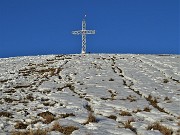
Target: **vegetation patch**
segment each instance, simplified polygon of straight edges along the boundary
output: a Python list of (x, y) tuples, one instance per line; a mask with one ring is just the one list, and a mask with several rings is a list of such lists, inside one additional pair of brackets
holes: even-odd
[(97, 120), (95, 116), (94, 116), (92, 112), (90, 112), (87, 120), (84, 124), (89, 124), (90, 122), (94, 123), (98, 121)]
[(131, 102), (132, 102), (136, 101), (136, 97), (131, 95), (130, 95), (126, 98)]
[(101, 97), (102, 100), (107, 100), (112, 98), (105, 97)]
[(156, 98), (154, 98), (150, 95), (145, 99), (150, 102), (150, 104), (161, 112), (168, 113), (164, 111), (164, 108), (160, 108), (157, 104), (158, 102)]
[(26, 100), (27, 99), (31, 101), (34, 101), (34, 96), (33, 98), (32, 94), (30, 94), (26, 96)]
[(130, 119), (124, 123), (124, 128), (127, 128), (134, 132), (136, 135), (137, 133), (136, 129), (132, 127), (131, 122), (135, 122), (133, 118), (131, 119)]
[(0, 113), (0, 118), (1, 116), (4, 117), (11, 117), (12, 115), (12, 114), (8, 112), (3, 111), (1, 112)]
[(40, 116), (45, 119), (44, 123), (48, 124), (52, 122), (54, 119), (55, 121), (55, 115), (48, 111), (47, 112), (43, 112), (38, 114), (38, 116)]
[(87, 104), (86, 106), (85, 104), (85, 108), (90, 112), (93, 112), (91, 106)]
[(8, 103), (12, 103), (14, 100), (10, 98), (4, 98), (4, 101)]
[(150, 112), (151, 109), (149, 107), (145, 107), (143, 111)]
[(113, 115), (111, 115), (106, 118), (109, 118), (115, 120), (117, 119), (117, 116)]
[(112, 78), (110, 78), (109, 81), (114, 81), (114, 79)]
[(4, 83), (8, 81), (8, 79), (3, 79), (5, 80), (0, 80), (0, 83)]
[(159, 130), (162, 134), (167, 135), (172, 135), (173, 133), (172, 129), (170, 129), (162, 125), (158, 122), (156, 122), (152, 124), (147, 127), (147, 130)]
[(167, 79), (163, 79), (163, 83), (168, 83), (170, 81)]
[(76, 116), (72, 113), (68, 113), (64, 114), (60, 114), (61, 119), (62, 118), (65, 118), (71, 116)]
[(138, 108), (139, 109), (134, 110), (133, 113), (142, 112), (142, 110)]
[(110, 91), (111, 97), (113, 100), (115, 96), (117, 96), (112, 90), (108, 90), (109, 93)]
[(47, 135), (48, 131), (43, 129), (37, 129), (37, 130), (23, 131), (15, 131), (11, 132), (11, 135)]
[(65, 135), (69, 135), (74, 131), (79, 129), (79, 128), (72, 126), (68, 126), (64, 127), (60, 125), (60, 124), (56, 122), (53, 126), (51, 130), (54, 131), (58, 131), (64, 134)]
[(125, 111), (121, 111), (120, 114), (122, 116), (132, 116), (130, 112)]
[(164, 101), (169, 100), (170, 100), (169, 97), (166, 96), (164, 99)]
[(72, 84), (68, 84), (63, 88), (68, 87), (69, 87), (70, 90), (74, 92), (75, 88)]
[(26, 129), (28, 125), (21, 122), (17, 122), (15, 126), (14, 125), (15, 129)]
[(2, 92), (4, 93), (13, 93), (17, 92), (13, 89), (6, 91)]

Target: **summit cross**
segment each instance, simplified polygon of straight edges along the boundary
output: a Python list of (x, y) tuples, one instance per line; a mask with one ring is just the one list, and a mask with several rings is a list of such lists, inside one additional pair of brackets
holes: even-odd
[[(82, 49), (81, 53), (84, 54), (86, 53), (86, 35), (89, 34), (95, 34), (95, 30), (86, 30), (86, 24), (85, 17), (82, 22), (82, 30), (74, 31), (72, 31), (72, 34), (77, 35), (82, 35)], [(86, 15), (85, 16), (86, 18)]]

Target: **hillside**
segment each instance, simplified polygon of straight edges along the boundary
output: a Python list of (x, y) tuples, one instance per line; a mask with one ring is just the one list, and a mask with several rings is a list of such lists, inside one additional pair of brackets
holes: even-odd
[(172, 134), (176, 135), (180, 133), (180, 56), (178, 55), (152, 55), (114, 54), (88, 54), (84, 55), (55, 55), (23, 57), (7, 58), (0, 59), (0, 135), (7, 134), (17, 135), (26, 134), (40, 134), (57, 135), (61, 134), (86, 135), (131, 135), (135, 134), (142, 135), (159, 135), (164, 134), (168, 135)]

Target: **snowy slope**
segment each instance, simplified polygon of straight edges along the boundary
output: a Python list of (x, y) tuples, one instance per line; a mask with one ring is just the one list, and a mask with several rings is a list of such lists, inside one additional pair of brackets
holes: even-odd
[(0, 134), (25, 134), (39, 132), (43, 132), (40, 134), (56, 134), (91, 135), (131, 135), (135, 134), (142, 135), (180, 134), (180, 55), (138, 55), (126, 54), (122, 55), (108, 54), (87, 54), (85, 55), (53, 55), (26, 57), (6, 58), (0, 59)]

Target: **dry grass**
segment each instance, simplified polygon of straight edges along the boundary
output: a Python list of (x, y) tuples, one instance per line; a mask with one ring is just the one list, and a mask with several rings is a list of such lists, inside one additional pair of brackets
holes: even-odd
[(154, 123), (149, 126), (148, 126), (147, 130), (158, 130), (164, 135), (172, 135), (173, 131), (170, 129), (162, 125), (158, 122), (156, 122)]
[(89, 124), (90, 122), (95, 123), (93, 122), (97, 122), (96, 117), (91, 113), (93, 112), (90, 112), (88, 118), (86, 122), (82, 124)]
[(163, 83), (168, 83), (170, 81), (167, 79), (163, 79)]
[(27, 99), (31, 101), (34, 101), (34, 96), (33, 98), (32, 94), (30, 94), (26, 96), (26, 100)]
[(133, 126), (129, 123), (134, 122), (136, 121), (132, 118), (133, 119), (130, 119), (126, 122), (124, 124), (124, 128), (128, 128), (129, 129), (135, 133), (136, 133), (136, 129), (132, 127)]
[(50, 68), (46, 69), (42, 69), (37, 72), (42, 75), (45, 73), (49, 73), (50, 76), (56, 75), (56, 68)]
[(116, 120), (117, 118), (117, 116), (113, 115), (111, 115), (106, 118), (108, 118)]
[(142, 110), (138, 108), (139, 109), (134, 110), (133, 113), (142, 112)]
[(114, 81), (114, 79), (112, 78), (110, 78), (109, 81)]
[(13, 99), (9, 98), (4, 98), (4, 101), (8, 103), (12, 103), (13, 101)]
[(116, 92), (114, 93), (112, 90), (108, 90), (108, 91), (111, 95), (111, 99), (113, 100), (116, 95), (117, 97)]
[(170, 100), (169, 97), (166, 96), (164, 99), (164, 101), (169, 100)]
[(48, 124), (52, 122), (54, 119), (55, 121), (55, 115), (48, 111), (47, 112), (43, 112), (38, 114), (38, 116), (40, 116), (45, 119), (44, 123)]
[(151, 109), (149, 107), (145, 107), (143, 111), (150, 112)]
[(68, 113), (64, 114), (60, 114), (61, 119), (62, 118), (65, 118), (71, 116), (76, 116), (72, 113)]
[(111, 98), (105, 97), (101, 97), (102, 100), (104, 100), (113, 99)]
[(0, 83), (4, 83), (8, 81), (8, 79), (4, 79), (6, 80), (0, 80)]
[(6, 117), (11, 117), (12, 115), (12, 114), (8, 112), (3, 111), (1, 112), (0, 113), (0, 118), (1, 116)]
[(68, 83), (70, 84), (68, 84), (64, 87), (69, 87), (70, 90), (74, 92), (75, 88), (72, 84)]
[(29, 85), (17, 85), (19, 86), (15, 86), (12, 88), (16, 89), (29, 88), (31, 86)]
[(66, 135), (70, 135), (73, 131), (80, 129), (78, 128), (73, 126), (69, 126), (65, 127), (61, 126), (60, 124), (56, 122), (53, 126), (51, 130), (52, 131), (58, 131)]
[(121, 111), (120, 114), (122, 116), (132, 116), (131, 113), (130, 113), (126, 111)]
[(28, 125), (21, 122), (17, 122), (15, 126), (14, 125), (15, 129), (26, 129)]
[(5, 93), (15, 93), (16, 92), (15, 89), (9, 89), (9, 90), (2, 92)]
[[(33, 65), (31, 64), (29, 65), (30, 67), (20, 70), (19, 69), (19, 73), (23, 75), (23, 76), (27, 76), (31, 74), (37, 73), (41, 75), (44, 75), (46, 73), (51, 76), (58, 75), (59, 73), (62, 69), (60, 68), (45, 68), (43, 67), (47, 67), (47, 65), (41, 64), (35, 65), (37, 64)], [(36, 67), (39, 67), (37, 66), (42, 67), (45, 69), (36, 70)], [(50, 65), (50, 62), (49, 63)]]
[(136, 100), (135, 96), (130, 95), (126, 98), (131, 102), (137, 101)]
[(92, 110), (91, 106), (87, 104), (85, 107), (89, 112), (92, 112)]
[(150, 95), (145, 99), (150, 102), (150, 104), (161, 112), (165, 112), (166, 113), (163, 108), (160, 108), (157, 104), (158, 102), (156, 98), (154, 96), (154, 98)]
[(39, 129), (37, 130), (23, 131), (15, 131), (11, 132), (11, 135), (47, 135), (48, 131), (43, 129)]
[(85, 100), (90, 102), (92, 100), (89, 98), (85, 98)]

